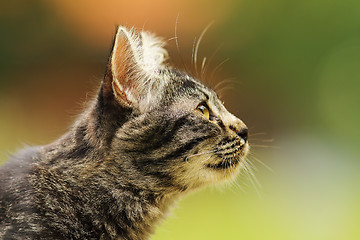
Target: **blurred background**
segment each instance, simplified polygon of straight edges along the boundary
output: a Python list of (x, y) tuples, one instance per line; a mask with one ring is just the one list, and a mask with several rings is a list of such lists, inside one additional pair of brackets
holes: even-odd
[[(360, 0), (331, 1), (327, 0), (257, 0), (230, 0), (214, 1), (196, 0), (169, 1), (107, 0), (103, 1), (79, 0), (18, 0), (8, 1), (0, 0), (0, 164), (7, 160), (9, 154), (25, 146), (49, 143), (66, 131), (87, 100), (95, 94), (102, 78), (117, 24), (144, 28), (166, 38), (172, 62), (182, 68), (181, 59), (191, 68), (191, 53), (194, 41), (211, 21), (216, 20), (199, 45), (199, 58), (213, 59), (208, 66), (209, 70), (220, 69), (212, 83), (214, 85), (225, 79), (232, 79), (231, 83), (224, 84), (223, 98), (228, 109), (242, 119), (249, 126), (252, 151), (250, 157), (257, 169), (256, 173), (260, 186), (246, 176), (241, 176), (235, 184), (204, 189), (181, 200), (171, 216), (158, 228), (152, 239), (248, 239), (305, 240), (360, 239), (360, 126)], [(174, 38), (177, 15), (177, 32), (181, 54), (176, 49)]]

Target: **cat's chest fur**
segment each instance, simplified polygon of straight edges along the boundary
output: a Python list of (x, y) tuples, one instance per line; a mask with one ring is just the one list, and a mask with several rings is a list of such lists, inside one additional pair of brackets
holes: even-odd
[(226, 110), (214, 91), (199, 82), (188, 74), (169, 67), (165, 62), (167, 54), (160, 39), (146, 32), (137, 33), (119, 26), (108, 66), (97, 96), (75, 123), (69, 132), (49, 145), (29, 148), (16, 155), (0, 169), (0, 239), (147, 239), (154, 230), (155, 225), (167, 214), (169, 208), (180, 196), (205, 185), (234, 178), (240, 169), (249, 148), (247, 140), (247, 129), (244, 123)]

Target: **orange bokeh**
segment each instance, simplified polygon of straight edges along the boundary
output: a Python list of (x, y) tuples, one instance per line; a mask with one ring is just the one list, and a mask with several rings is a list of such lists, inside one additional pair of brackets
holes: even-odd
[(211, 2), (203, 0), (199, 1), (193, 1), (189, 0), (181, 1), (153, 0), (155, 1), (121, 1), (117, 0), (95, 1), (79, 0), (75, 1), (66, 0), (44, 1), (43, 2), (53, 7), (59, 18), (65, 21), (74, 32), (88, 42), (100, 44), (108, 44), (112, 37), (117, 24), (149, 29), (162, 36), (173, 37), (174, 33), (177, 15), (179, 15), (178, 27), (181, 34), (191, 34), (198, 35), (205, 26), (210, 22), (215, 20), (219, 23), (225, 21), (229, 13), (233, 7), (235, 1), (229, 0), (215, 2)]

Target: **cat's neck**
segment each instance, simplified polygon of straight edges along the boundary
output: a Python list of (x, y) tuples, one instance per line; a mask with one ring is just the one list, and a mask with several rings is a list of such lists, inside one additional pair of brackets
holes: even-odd
[[(99, 117), (93, 118), (98, 112), (95, 105), (80, 119), (68, 133), (53, 143), (42, 148), (42, 160), (36, 165), (36, 177), (34, 181), (42, 184), (37, 186), (44, 193), (51, 193), (51, 201), (53, 205), (65, 206), (59, 210), (65, 212), (75, 209), (79, 213), (72, 217), (83, 218), (78, 221), (83, 222), (85, 217), (89, 226), (82, 227), (94, 228), (111, 237), (118, 236), (124, 236), (130, 239), (146, 239), (154, 230), (155, 223), (162, 219), (167, 212), (169, 207), (179, 198), (180, 191), (158, 183), (152, 176), (145, 176), (128, 166), (131, 162), (122, 149), (118, 149), (120, 156), (109, 155), (107, 151), (111, 143), (105, 133), (97, 132), (105, 126), (99, 126)], [(62, 189), (62, 192), (53, 193), (53, 181), (57, 184), (57, 189)], [(38, 181), (38, 177), (44, 179), (44, 181)], [(51, 175), (52, 182), (47, 181)], [(95, 118), (98, 122), (91, 122)]]

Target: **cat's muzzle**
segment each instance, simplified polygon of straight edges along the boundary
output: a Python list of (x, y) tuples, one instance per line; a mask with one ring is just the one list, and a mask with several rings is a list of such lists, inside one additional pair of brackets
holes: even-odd
[(231, 169), (235, 168), (246, 156), (248, 152), (249, 148), (249, 143), (248, 145), (247, 139), (236, 137), (237, 138), (229, 139), (231, 140), (227, 139), (226, 140), (221, 142), (220, 146), (216, 149), (215, 153), (216, 157), (216, 162), (207, 164), (206, 167), (211, 168), (217, 170), (222, 170), (230, 168)]

